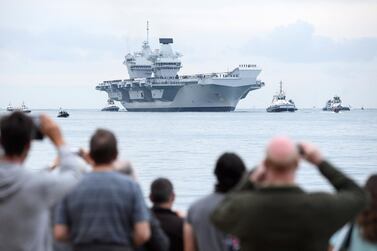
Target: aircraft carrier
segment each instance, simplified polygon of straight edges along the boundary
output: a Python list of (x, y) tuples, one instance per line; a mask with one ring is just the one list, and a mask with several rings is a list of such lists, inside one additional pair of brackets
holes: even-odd
[(149, 45), (147, 34), (147, 41), (143, 42), (141, 51), (126, 55), (123, 63), (127, 68), (129, 75), (129, 79), (121, 80), (112, 80), (104, 81), (96, 86), (96, 90), (105, 91), (110, 99), (121, 102), (127, 111), (138, 112), (144, 112), (155, 111), (159, 112), (188, 111), (234, 111), (240, 99), (245, 98), (249, 92), (261, 88), (265, 84), (256, 78), (262, 70), (254, 64), (242, 64), (230, 71), (205, 74), (183, 75), (177, 75), (182, 66), (180, 59), (181, 55), (172, 50), (173, 38), (159, 38), (161, 49), (152, 51)]

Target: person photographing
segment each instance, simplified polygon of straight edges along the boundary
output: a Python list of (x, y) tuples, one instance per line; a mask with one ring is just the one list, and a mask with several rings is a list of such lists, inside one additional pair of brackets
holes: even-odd
[[(36, 125), (32, 118), (20, 112), (15, 112), (3, 117), (0, 122), (0, 142), (3, 149), (4, 153), (0, 160), (0, 250), (36, 250), (43, 251), (51, 250), (51, 239), (49, 221), (49, 211), (52, 206), (59, 201), (77, 184), (80, 173), (78, 169), (77, 158), (74, 154), (70, 152), (66, 144), (59, 127), (52, 119), (45, 115), (38, 116), (39, 125)], [(36, 138), (41, 138), (41, 135), (49, 138), (52, 143), (55, 147), (58, 153), (60, 161), (59, 170), (56, 174), (52, 174), (45, 172), (34, 173), (23, 167), (24, 163), (28, 156), (32, 145), (32, 140)]]
[(80, 182), (58, 205), (55, 211), (54, 224), (54, 235), (56, 240), (61, 241), (71, 242), (75, 251), (132, 251), (139, 247), (149, 240), (151, 233), (149, 221), (150, 217), (139, 185), (129, 177), (120, 173), (113, 168), (118, 155), (118, 145), (116, 137), (111, 131), (104, 129), (97, 129), (90, 139), (89, 162), (93, 163), (92, 171), (84, 175)]
[[(223, 231), (237, 236), (241, 242), (241, 250), (245, 251), (250, 250), (310, 251), (327, 250), (328, 242), (332, 234), (360, 212), (367, 205), (367, 197), (363, 189), (324, 158), (318, 149), (310, 144), (302, 143), (298, 147), (291, 139), (284, 137), (275, 137), (267, 146), (265, 158), (261, 166), (245, 177), (233, 192), (226, 196), (212, 214), (212, 222)], [(319, 192), (313, 193), (307, 193), (296, 184), (296, 176), (300, 160), (305, 160), (315, 166), (318, 170), (332, 185), (337, 190), (335, 194)]]

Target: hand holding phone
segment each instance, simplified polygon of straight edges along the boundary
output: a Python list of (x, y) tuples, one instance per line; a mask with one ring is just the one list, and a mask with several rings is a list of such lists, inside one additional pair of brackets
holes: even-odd
[(318, 166), (323, 160), (322, 154), (321, 153), (317, 147), (309, 143), (300, 143), (297, 145), (300, 156), (309, 162), (313, 164)]

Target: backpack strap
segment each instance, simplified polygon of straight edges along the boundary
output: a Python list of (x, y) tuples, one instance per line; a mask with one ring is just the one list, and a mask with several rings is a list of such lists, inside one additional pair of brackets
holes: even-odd
[(346, 250), (350, 247), (352, 234), (354, 226), (354, 223), (352, 222), (351, 221), (350, 226), (347, 233), (339, 250), (341, 251)]

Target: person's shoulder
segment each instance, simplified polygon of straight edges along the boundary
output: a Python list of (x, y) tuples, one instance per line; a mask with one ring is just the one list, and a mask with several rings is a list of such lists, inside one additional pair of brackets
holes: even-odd
[(113, 171), (106, 172), (107, 175), (116, 179), (126, 180), (130, 180), (129, 176), (128, 176), (117, 171), (113, 170)]
[(109, 177), (115, 181), (119, 182), (123, 184), (127, 184), (131, 186), (135, 186), (137, 184), (132, 178), (127, 175), (121, 173), (117, 171), (113, 171), (109, 172)]
[(205, 208), (210, 208), (215, 207), (218, 203), (224, 199), (224, 194), (218, 193), (211, 193), (201, 198), (196, 201), (190, 206), (189, 211), (196, 211), (196, 210), (200, 211), (204, 209)]
[(116, 171), (106, 171), (104, 172), (90, 172), (85, 175), (85, 179), (92, 180), (96, 179), (101, 180), (111, 180), (115, 182), (118, 181), (124, 182), (128, 182), (132, 183), (132, 180), (126, 175), (120, 173)]
[(136, 181), (135, 181), (130, 177), (129, 176), (116, 171), (112, 171), (108, 173), (108, 176), (111, 182), (115, 185), (122, 188), (127, 190), (128, 191), (132, 191), (130, 192), (136, 193), (141, 189)]

